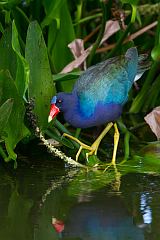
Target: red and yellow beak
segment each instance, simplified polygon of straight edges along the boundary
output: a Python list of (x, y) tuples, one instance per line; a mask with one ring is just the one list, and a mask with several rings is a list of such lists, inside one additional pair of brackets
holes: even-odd
[(60, 111), (60, 110), (55, 104), (51, 104), (50, 113), (48, 118), (48, 122), (51, 122)]

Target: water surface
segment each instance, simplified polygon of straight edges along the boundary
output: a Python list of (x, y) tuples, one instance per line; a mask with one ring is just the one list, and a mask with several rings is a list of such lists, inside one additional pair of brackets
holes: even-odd
[[(130, 239), (139, 240), (160, 240), (160, 176), (157, 174), (138, 174), (134, 173), (122, 174), (118, 172), (110, 171), (105, 173), (97, 172), (86, 172), (66, 166), (58, 159), (52, 159), (49, 155), (38, 150), (28, 154), (29, 157), (19, 156), (20, 160), (16, 171), (11, 166), (7, 165), (0, 167), (0, 229), (0, 240), (49, 240), (66, 239), (70, 240), (74, 239), (93, 240), (126, 240)], [(52, 224), (53, 217), (57, 222)]]

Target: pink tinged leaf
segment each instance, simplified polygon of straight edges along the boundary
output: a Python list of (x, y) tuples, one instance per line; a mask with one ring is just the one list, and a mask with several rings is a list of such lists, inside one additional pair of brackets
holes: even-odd
[(77, 68), (85, 61), (89, 54), (91, 50), (92, 46), (88, 48), (87, 48), (82, 55), (75, 60), (73, 61), (64, 68), (61, 72), (62, 73), (66, 73), (70, 72), (75, 68)]
[(84, 52), (84, 43), (82, 39), (76, 39), (69, 44), (68, 45), (68, 46), (70, 49), (72, 53), (75, 58), (75, 59), (82, 55)]
[[(85, 51), (84, 48), (84, 41), (81, 39), (76, 39), (69, 44), (68, 45), (68, 46), (70, 49), (75, 59), (76, 59), (82, 55), (83, 55)], [(86, 61), (85, 61), (81, 63), (80, 67), (82, 70), (86, 70)]]
[(63, 221), (57, 219), (53, 217), (52, 218), (52, 225), (56, 231), (57, 233), (61, 233), (64, 229), (64, 225)]
[(144, 117), (146, 118), (144, 118), (147, 123), (150, 127), (152, 131), (156, 136), (159, 141), (160, 137), (160, 107), (156, 107), (154, 110), (147, 115)]
[[(66, 73), (70, 72), (74, 69), (80, 67), (84, 62), (84, 66), (83, 68), (86, 69), (86, 65), (85, 61), (89, 54), (93, 46), (92, 44), (88, 49), (84, 50), (84, 45), (83, 40), (79, 39), (75, 39), (75, 40), (68, 45), (68, 46), (73, 54), (75, 58), (75, 60), (68, 64), (61, 72), (62, 73)], [(106, 40), (120, 29), (120, 27), (118, 21), (114, 21), (110, 20), (106, 22), (105, 30), (103, 38), (100, 44), (103, 44)]]
[(120, 26), (118, 21), (114, 21), (110, 20), (106, 22), (106, 24), (103, 38), (102, 39), (100, 44), (102, 44), (110, 37), (118, 31), (120, 30)]

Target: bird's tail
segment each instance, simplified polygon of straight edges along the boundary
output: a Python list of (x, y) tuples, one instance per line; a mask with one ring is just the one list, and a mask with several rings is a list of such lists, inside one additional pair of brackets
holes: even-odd
[(148, 54), (140, 54), (138, 57), (138, 65), (137, 74), (134, 80), (134, 81), (138, 81), (136, 80), (140, 79), (144, 72), (150, 69), (151, 63), (148, 59)]

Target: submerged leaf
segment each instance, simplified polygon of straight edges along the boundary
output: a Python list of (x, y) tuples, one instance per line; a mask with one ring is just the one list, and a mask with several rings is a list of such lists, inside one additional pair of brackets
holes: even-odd
[(154, 110), (147, 115), (144, 117), (146, 118), (144, 118), (147, 123), (150, 127), (153, 133), (156, 135), (157, 139), (160, 139), (160, 107), (156, 107)]

